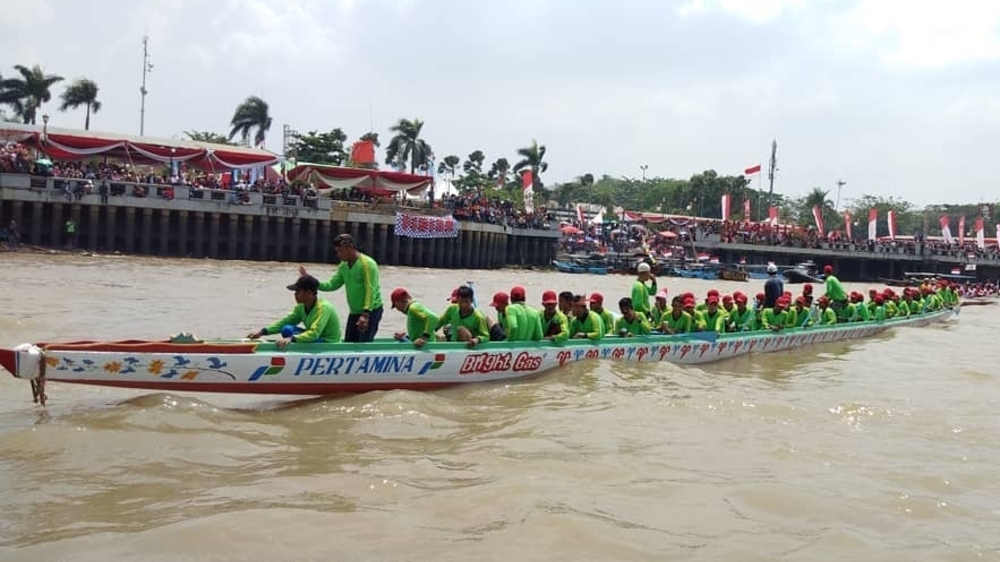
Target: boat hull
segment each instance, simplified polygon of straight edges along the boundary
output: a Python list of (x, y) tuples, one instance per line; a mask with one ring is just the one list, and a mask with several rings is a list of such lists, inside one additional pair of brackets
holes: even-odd
[(557, 344), (546, 342), (533, 345), (501, 342), (485, 344), (473, 350), (456, 343), (438, 343), (419, 350), (408, 344), (384, 341), (367, 344), (293, 344), (286, 350), (279, 350), (270, 342), (207, 342), (203, 344), (171, 344), (163, 342), (78, 343), (53, 345), (21, 346), (16, 350), (0, 350), (0, 364), (19, 378), (33, 379), (42, 373), (48, 381), (149, 390), (263, 394), (312, 395), (398, 389), (425, 390), (460, 384), (503, 381), (533, 376), (576, 362), (598, 360), (650, 363), (702, 364), (750, 354), (776, 352), (809, 345), (865, 338), (896, 326), (921, 326), (953, 316), (951, 309), (878, 323), (855, 323), (813, 328), (791, 329), (784, 332), (749, 332), (717, 336), (713, 333), (678, 336), (661, 335), (631, 338), (610, 337), (599, 342), (575, 340)]

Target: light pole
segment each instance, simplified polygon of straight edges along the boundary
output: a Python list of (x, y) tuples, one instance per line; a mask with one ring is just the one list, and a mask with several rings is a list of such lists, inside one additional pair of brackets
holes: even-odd
[(140, 136), (144, 135), (145, 98), (148, 93), (146, 86), (146, 75), (153, 70), (153, 66), (150, 61), (150, 57), (148, 51), (148, 36), (143, 36), (143, 50), (142, 83), (140, 89), (141, 96), (140, 119)]
[(846, 185), (846, 182), (842, 180), (837, 180), (837, 196), (835, 205), (835, 209), (839, 214), (839, 204), (842, 186)]
[(642, 179), (644, 183), (646, 180), (646, 172), (649, 166), (646, 164), (642, 164), (644, 165), (640, 165), (640, 167), (642, 174)]
[(171, 183), (174, 183), (174, 176), (178, 175), (175, 170), (175, 161), (176, 147), (171, 147), (170, 151), (171, 153), (170, 167), (171, 175)]

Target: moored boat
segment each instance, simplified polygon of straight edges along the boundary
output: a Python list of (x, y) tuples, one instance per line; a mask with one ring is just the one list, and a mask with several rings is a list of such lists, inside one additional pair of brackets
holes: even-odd
[(466, 383), (513, 380), (543, 373), (573, 362), (604, 359), (628, 362), (694, 364), (713, 362), (749, 354), (782, 351), (807, 345), (864, 338), (897, 326), (920, 326), (945, 319), (958, 312), (947, 309), (881, 322), (848, 323), (829, 326), (790, 329), (780, 332), (759, 331), (717, 335), (713, 332), (621, 338), (612, 336), (599, 341), (573, 340), (561, 343), (541, 342), (492, 342), (470, 349), (460, 343), (433, 343), (421, 349), (387, 339), (365, 344), (292, 344), (282, 351), (272, 342), (241, 340), (194, 341), (188, 344), (163, 341), (80, 342), (24, 344), (14, 349), (0, 349), (0, 364), (16, 377), (31, 380), (36, 388), (36, 401), (44, 402), (44, 382), (48, 381), (162, 391), (189, 391), (256, 394), (315, 395), (397, 389), (424, 390)]
[(572, 262), (557, 260), (553, 260), (553, 265), (558, 271), (563, 273), (586, 274), (607, 275), (609, 269), (606, 264), (594, 264), (578, 262)]

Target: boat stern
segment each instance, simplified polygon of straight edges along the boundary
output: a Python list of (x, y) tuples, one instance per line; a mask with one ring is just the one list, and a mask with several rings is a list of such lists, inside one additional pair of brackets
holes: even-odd
[(42, 350), (33, 344), (26, 343), (18, 346), (13, 349), (0, 349), (0, 365), (15, 377), (23, 379), (33, 380), (38, 378), (42, 372), (42, 363), (44, 359)]
[(17, 375), (17, 352), (10, 349), (0, 349), (0, 365), (6, 370), (16, 377)]

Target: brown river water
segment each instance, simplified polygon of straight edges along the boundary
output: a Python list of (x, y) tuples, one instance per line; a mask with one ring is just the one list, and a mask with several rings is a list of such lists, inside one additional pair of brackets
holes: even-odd
[[(425, 393), (398, 391), (313, 399), (148, 392), (49, 383), (47, 408), (32, 405), (28, 383), (0, 372), (0, 561), (200, 561), (741, 560), (1000, 560), (999, 306), (968, 307), (953, 321), (924, 328), (901, 328), (861, 342), (833, 344), (694, 367), (597, 362), (570, 366), (524, 382), (475, 385)], [(296, 264), (0, 253), (0, 345), (63, 339), (161, 338), (185, 330), (204, 337), (239, 337), (290, 310)], [(631, 278), (516, 271), (452, 271), (388, 267), (381, 269), (383, 294), (402, 284), (433, 309), (441, 308), (454, 285), (474, 280), (482, 306), (494, 291), (522, 283), (535, 303), (543, 290), (603, 291), (609, 304), (628, 293)], [(663, 278), (672, 295), (689, 289), (703, 296), (710, 282)], [(381, 335), (402, 328), (403, 316), (387, 309)], [(758, 292), (761, 282), (716, 284), (720, 289)], [(307, 266), (322, 279), (333, 271), (329, 263)], [(345, 314), (341, 292), (326, 295)]]

